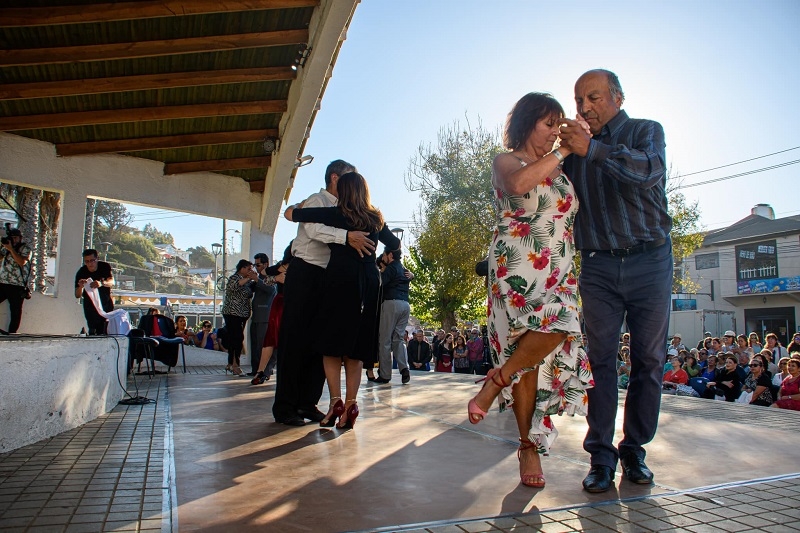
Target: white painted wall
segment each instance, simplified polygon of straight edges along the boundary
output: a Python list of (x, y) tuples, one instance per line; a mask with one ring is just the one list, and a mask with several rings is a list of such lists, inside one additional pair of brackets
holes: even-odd
[[(0, 181), (60, 192), (62, 196), (62, 212), (59, 230), (58, 260), (56, 266), (56, 290), (54, 296), (37, 294), (25, 304), (19, 333), (61, 334), (79, 332), (85, 325), (82, 309), (74, 295), (74, 276), (82, 264), (83, 237), (86, 201), (89, 196), (241, 221), (245, 223), (242, 242), (243, 253), (251, 258), (251, 241), (272, 258), (273, 236), (257, 230), (262, 208), (262, 193), (250, 193), (248, 184), (239, 178), (210, 173), (199, 173), (163, 176), (163, 163), (115, 154), (57, 157), (53, 144), (0, 132)], [(8, 324), (8, 305), (0, 303), (0, 329)]]
[(90, 421), (114, 408), (124, 394), (117, 377), (125, 384), (128, 347), (127, 338), (95, 337), (76, 337), (60, 339), (17, 339), (7, 338), (0, 341), (0, 454), (61, 433)]

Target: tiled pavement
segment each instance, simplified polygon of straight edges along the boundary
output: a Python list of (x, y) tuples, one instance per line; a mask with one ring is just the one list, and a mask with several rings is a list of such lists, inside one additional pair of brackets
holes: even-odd
[[(359, 453), (375, 455), (360, 439), (367, 434), (372, 445), (391, 446), (400, 433), (391, 424), (418, 422), (419, 426), (402, 426), (414, 433), (414, 449), (425, 452), (421, 439), (435, 455), (448, 437), (446, 449), (454, 450), (457, 442), (474, 438), (493, 455), (501, 450), (513, 460), (498, 462), (497, 470), (515, 469), (508, 422), (477, 431), (463, 424), (462, 402), (455, 413), (425, 412), (428, 396), (463, 388), (467, 399), (474, 388), (459, 376), (415, 376), (411, 387), (364, 385), (360, 397), (364, 419), (351, 434), (336, 434), (317, 428), (286, 428), (272, 423), (267, 409), (262, 409), (263, 424), (257, 426), (257, 439), (246, 433), (253, 425), (229, 424), (232, 401), (241, 402), (235, 413), (271, 398), (275, 384), (255, 388), (215, 370), (197, 366), (187, 374), (161, 375), (152, 380), (137, 376), (141, 395), (158, 401), (147, 405), (119, 406), (104, 417), (53, 438), (0, 455), (0, 531), (59, 532), (218, 530), (222, 531), (427, 531), (432, 533), (517, 531), (689, 531), (693, 532), (800, 531), (800, 465), (797, 436), (800, 414), (690, 399), (664, 398), (661, 434), (688, 417), (690, 426), (705, 428), (673, 444), (677, 454), (667, 459), (673, 466), (655, 465), (658, 485), (646, 491), (617, 478), (617, 490), (598, 497), (574, 490), (587, 468), (575, 446), (547, 459), (548, 489), (533, 492), (513, 482), (498, 490), (491, 478), (449, 476), (463, 468), (450, 460), (433, 460), (439, 471), (433, 478), (453, 483), (452, 498), (471, 498), (467, 487), (480, 478), (476, 492), (484, 502), (497, 497), (497, 505), (482, 506), (468, 502), (454, 510), (424, 507), (409, 498), (399, 514), (371, 515), (358, 507), (390, 508), (397, 498), (408, 498), (397, 486), (378, 485), (367, 476), (384, 464), (399, 459), (419, 485), (408, 490), (425, 492), (430, 478), (418, 477), (397, 449), (361, 473), (367, 493), (344, 513), (339, 500), (325, 501), (332, 485), (316, 486), (321, 476), (316, 468), (298, 487), (284, 488), (298, 480), (280, 480), (265, 486), (267, 474), (249, 481), (251, 471), (274, 475), (276, 464), (290, 456), (299, 463), (305, 462), (304, 449), (294, 443), (310, 440), (317, 458), (328, 447), (361, 446)], [(268, 509), (230, 505), (230, 499), (247, 500), (247, 495), (272, 494), (285, 491)], [(697, 454), (710, 473), (705, 480), (679, 458), (684, 453)], [(583, 429), (579, 419), (564, 419), (561, 439), (573, 441)], [(778, 439), (750, 464), (745, 457), (760, 453), (758, 448), (739, 445), (746, 439)], [(312, 494), (316, 507), (304, 523), (302, 491)], [(567, 473), (560, 488), (549, 465), (561, 465)], [(755, 469), (762, 462), (786, 465), (779, 472)], [(332, 484), (357, 493), (357, 478)], [(275, 515), (275, 510), (291, 503), (298, 505), (294, 513)], [(195, 443), (198, 457), (179, 453), (190, 448), (185, 442)], [(221, 421), (212, 409), (226, 403)], [(384, 503), (381, 488), (395, 493)], [(669, 447), (661, 445), (659, 456), (666, 455)], [(241, 450), (255, 442), (261, 448)], [(208, 508), (209, 519), (197, 508)], [(738, 445), (744, 455), (732, 453)], [(334, 469), (327, 474), (336, 481)]]

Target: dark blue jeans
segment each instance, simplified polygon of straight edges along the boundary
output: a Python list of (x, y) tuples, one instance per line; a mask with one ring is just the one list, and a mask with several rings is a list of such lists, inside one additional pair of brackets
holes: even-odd
[[(660, 407), (663, 370), (666, 353), (666, 343), (669, 318), (673, 268), (671, 241), (649, 252), (617, 258), (606, 252), (581, 252), (581, 268), (579, 287), (588, 342), (588, 357), (592, 368), (595, 386), (588, 391), (588, 429), (583, 448), (591, 454), (591, 464), (615, 468), (620, 454), (634, 453), (641, 458), (646, 454), (642, 446), (651, 441), (656, 432)], [(617, 448), (613, 444), (618, 400), (617, 377), (617, 359), (620, 331), (625, 320), (631, 335), (630, 353), (631, 370), (625, 405), (622, 440)]]

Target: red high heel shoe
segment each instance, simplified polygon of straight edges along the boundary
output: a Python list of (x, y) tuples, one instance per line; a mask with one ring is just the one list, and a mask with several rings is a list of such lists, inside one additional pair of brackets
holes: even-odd
[[(533, 474), (526, 474), (520, 473), (521, 484), (535, 488), (545, 488), (545, 478), (543, 472)], [(517, 452), (519, 462), (521, 462), (521, 452), (535, 447), (535, 444), (529, 440), (520, 438), (520, 445)]]
[(327, 421), (324, 417), (323, 420), (319, 422), (320, 427), (333, 427), (337, 419), (341, 417), (345, 410), (341, 397), (333, 397), (331, 401), (329, 413), (326, 417)]
[[(347, 400), (350, 405), (345, 412), (345, 416), (340, 417), (340, 423), (336, 427), (340, 429), (352, 429), (359, 414), (359, 409), (356, 403), (357, 399)], [(343, 420), (345, 422), (342, 424)]]
[[(494, 368), (489, 370), (485, 378), (476, 381), (476, 383), (484, 382), (484, 388), (490, 381), (502, 389), (509, 386), (511, 383), (506, 383), (501, 374), (500, 370)], [(488, 413), (479, 407), (474, 398), (468, 402), (468, 416), (470, 423), (475, 424), (479, 423)]]

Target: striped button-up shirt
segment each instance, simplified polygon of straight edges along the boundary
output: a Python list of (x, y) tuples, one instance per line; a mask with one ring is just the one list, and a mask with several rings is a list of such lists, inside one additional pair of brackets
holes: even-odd
[(574, 185), (580, 205), (575, 224), (575, 242), (578, 250), (606, 250), (624, 248), (668, 237), (673, 222), (668, 213), (666, 190), (665, 143), (662, 125), (654, 121), (629, 118), (626, 112), (622, 110), (603, 127), (600, 133), (592, 138), (586, 157), (571, 155), (566, 158), (564, 165), (565, 172)]

